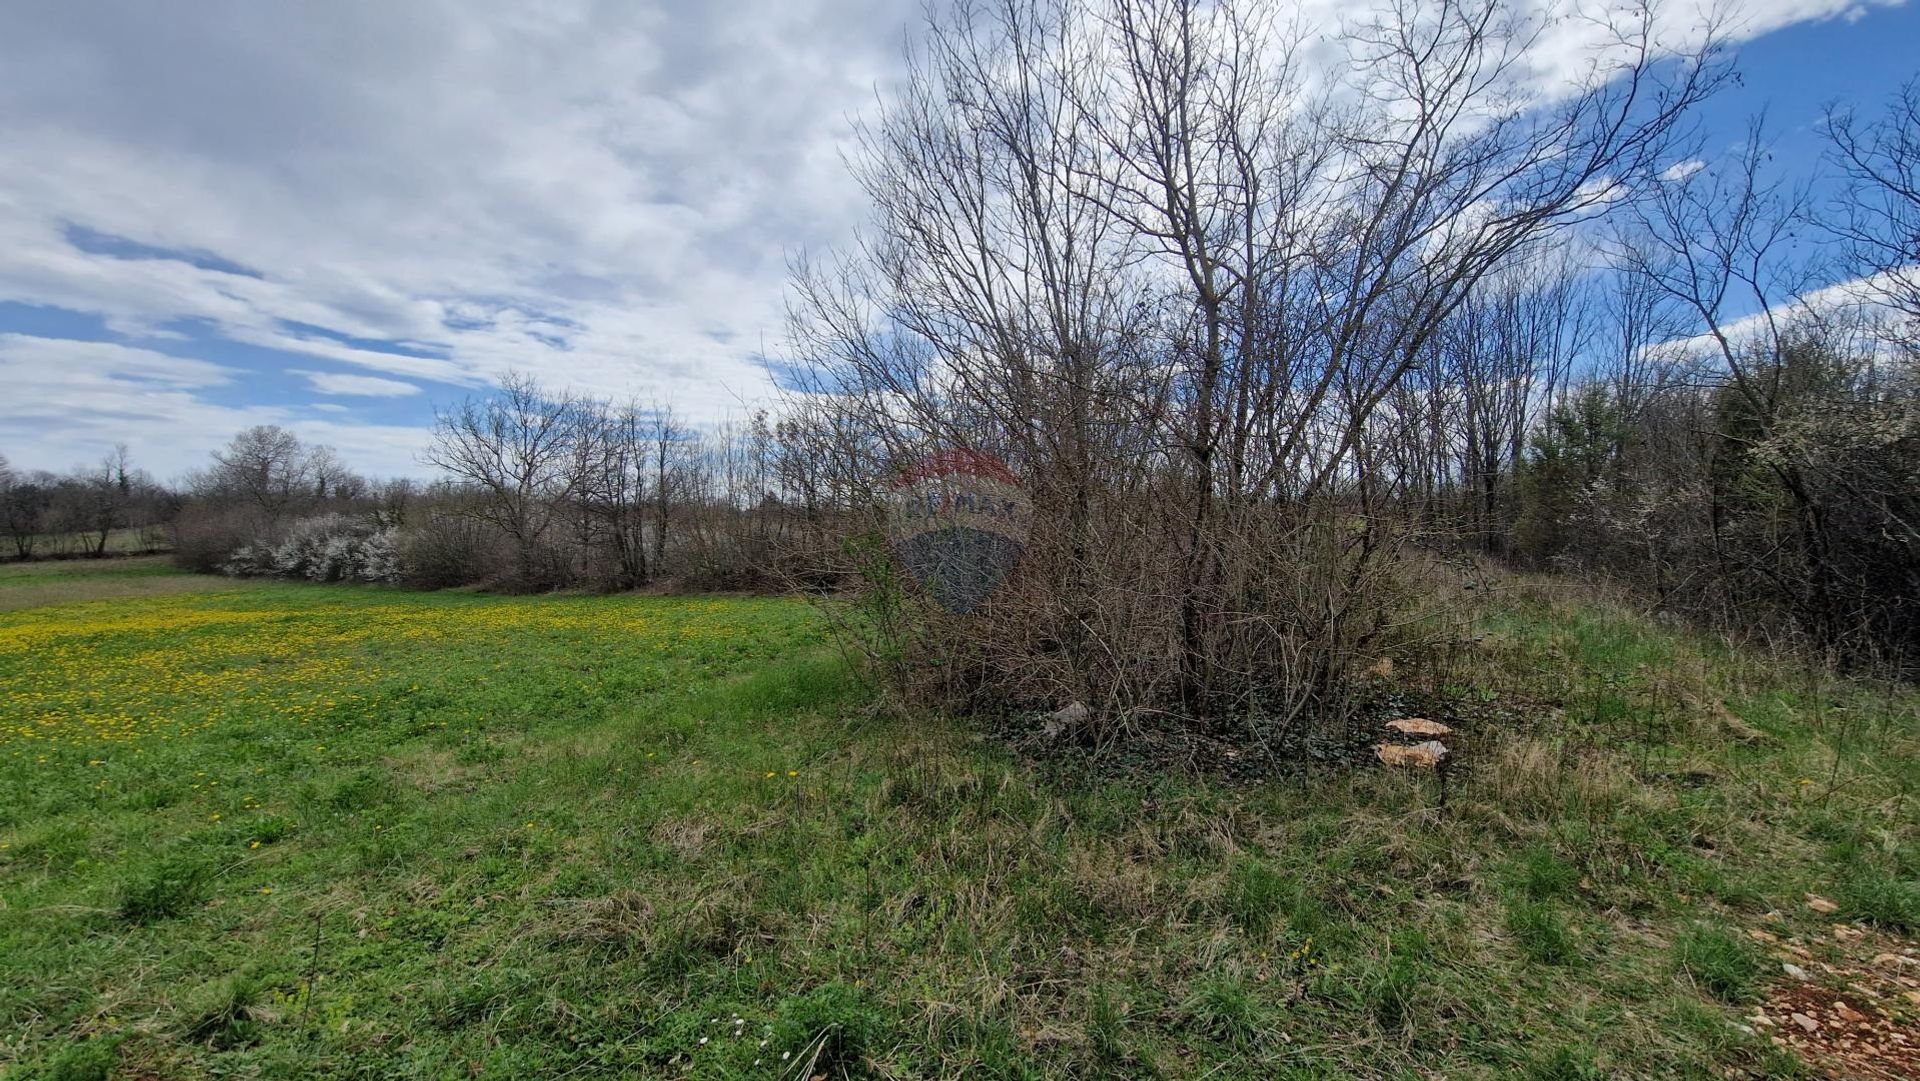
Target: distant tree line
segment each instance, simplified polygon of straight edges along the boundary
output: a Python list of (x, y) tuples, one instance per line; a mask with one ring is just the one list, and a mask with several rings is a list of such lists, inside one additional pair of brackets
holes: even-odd
[(61, 473), (16, 470), (0, 455), (0, 556), (18, 559), (100, 557), (118, 551), (159, 551), (166, 543), (166, 529), (177, 507), (177, 497), (132, 464), (126, 445), (122, 444), (96, 464)]
[(777, 431), (763, 414), (743, 424), (696, 429), (679, 421), (670, 407), (603, 401), (542, 387), (526, 376), (508, 376), (495, 394), (459, 403), (440, 414), (425, 461), (441, 474), (429, 484), (407, 479), (372, 481), (343, 468), (329, 447), (306, 445), (286, 429), (264, 425), (243, 431), (186, 482), (171, 529), (177, 562), (192, 569), (246, 575), (401, 583), (427, 588), (472, 585), (514, 591), (564, 589), (627, 590), (659, 585), (708, 589), (760, 589), (773, 584), (788, 518), (770, 473)]

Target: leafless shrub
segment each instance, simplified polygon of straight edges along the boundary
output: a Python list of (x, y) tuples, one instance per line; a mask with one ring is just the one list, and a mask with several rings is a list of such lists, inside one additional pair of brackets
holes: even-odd
[[(1342, 716), (1351, 669), (1414, 631), (1411, 551), (1435, 526), (1409, 511), (1419, 464), (1403, 452), (1417, 414), (1395, 395), (1442, 348), (1445, 326), (1488, 276), (1553, 231), (1590, 217), (1650, 180), (1682, 117), (1721, 77), (1711, 49), (1659, 67), (1651, 10), (1627, 21), (1586, 82), (1544, 109), (1522, 90), (1518, 58), (1539, 27), (1496, 3), (1400, 4), (1339, 28), (1330, 49), (1314, 50), (1251, 4), (1196, 5), (1175, 0), (1012, 0), (960, 7), (934, 30), (902, 94), (865, 134), (855, 173), (875, 206), (875, 226), (857, 250), (837, 260), (796, 266), (795, 336), (821, 391), (808, 439), (837, 448), (838, 484), (820, 573), (859, 576), (863, 605), (855, 614), (884, 670), (910, 695), (963, 708), (1018, 709), (1086, 702), (1093, 741), (1163, 722), (1281, 732), (1303, 719)], [(951, 446), (998, 455), (1027, 481), (1036, 511), (1022, 567), (982, 610), (956, 618), (928, 607), (887, 561), (880, 515), (888, 476), (931, 450)], [(1471, 414), (1497, 431), (1470, 452), (1511, 458), (1525, 410)], [(1506, 377), (1491, 367), (1472, 376), (1489, 388)]]

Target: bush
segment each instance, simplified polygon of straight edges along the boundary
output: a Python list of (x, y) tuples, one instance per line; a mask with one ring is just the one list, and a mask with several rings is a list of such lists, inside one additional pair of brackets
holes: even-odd
[(254, 515), (238, 509), (217, 509), (194, 505), (182, 511), (170, 525), (174, 563), (182, 569), (203, 573), (217, 573), (240, 549), (253, 543), (265, 531)]
[(276, 576), (326, 582), (346, 581), (397, 582), (402, 578), (396, 531), (371, 519), (329, 514), (293, 522), (278, 544), (254, 543), (241, 546), (220, 567), (226, 573), (238, 576)]
[(407, 584), (421, 588), (442, 588), (473, 583), (497, 577), (504, 565), (499, 538), (483, 524), (467, 517), (449, 514), (433, 514), (417, 527), (396, 536), (395, 556)]

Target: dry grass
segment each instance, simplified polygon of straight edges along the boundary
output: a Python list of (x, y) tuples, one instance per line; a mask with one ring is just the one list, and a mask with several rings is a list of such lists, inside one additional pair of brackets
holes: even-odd
[(175, 572), (165, 555), (91, 560), (67, 560), (24, 563), (0, 563), (0, 612), (19, 611), (68, 604), (120, 599), (176, 596), (227, 591), (243, 587), (243, 583), (228, 579)]

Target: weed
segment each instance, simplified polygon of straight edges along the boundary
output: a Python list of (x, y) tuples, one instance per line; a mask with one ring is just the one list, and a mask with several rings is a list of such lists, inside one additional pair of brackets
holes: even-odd
[(1561, 1046), (1542, 1054), (1528, 1064), (1525, 1076), (1532, 1081), (1601, 1081), (1608, 1076), (1596, 1065), (1594, 1053), (1591, 1048)]
[(260, 1003), (266, 989), (258, 979), (247, 973), (240, 973), (218, 981), (201, 992), (189, 1015), (184, 1034), (187, 1039), (223, 1051), (250, 1045), (258, 1041), (261, 1018), (265, 1015)]
[(1886, 870), (1870, 866), (1857, 869), (1844, 880), (1838, 892), (1838, 900), (1846, 917), (1867, 921), (1893, 932), (1910, 934), (1920, 930), (1920, 881), (1901, 878)]
[(1545, 901), (1566, 896), (1573, 890), (1580, 876), (1578, 869), (1559, 858), (1549, 846), (1538, 844), (1528, 847), (1520, 858), (1517, 879), (1519, 887), (1530, 900)]
[(1552, 902), (1520, 898), (1509, 901), (1506, 908), (1506, 923), (1508, 931), (1524, 955), (1534, 963), (1546, 965), (1568, 965), (1580, 958), (1578, 943), (1560, 911)]
[(1229, 880), (1226, 898), (1226, 911), (1249, 937), (1258, 939), (1267, 937), (1273, 930), (1275, 918), (1287, 910), (1289, 897), (1296, 887), (1286, 877), (1265, 862), (1255, 858), (1245, 858), (1235, 864)]
[(1744, 1002), (1751, 997), (1758, 974), (1758, 966), (1748, 946), (1738, 935), (1724, 928), (1696, 923), (1680, 935), (1673, 944), (1676, 965), (1698, 986), (1720, 1000), (1732, 1003)]
[(147, 924), (180, 916), (202, 903), (206, 897), (210, 868), (201, 860), (181, 853), (162, 857), (133, 873), (121, 886), (118, 911), (121, 918), (131, 923)]

